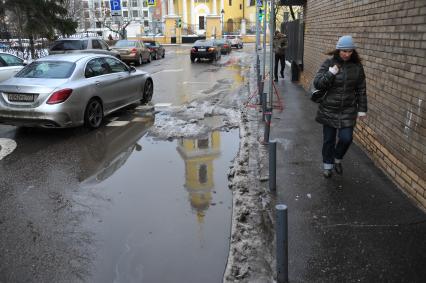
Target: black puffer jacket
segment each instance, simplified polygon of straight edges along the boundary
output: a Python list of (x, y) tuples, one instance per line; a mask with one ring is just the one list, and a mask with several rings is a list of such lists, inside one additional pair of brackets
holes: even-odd
[[(349, 61), (344, 61), (339, 57), (334, 56), (324, 62), (321, 66), (314, 79), (314, 87), (321, 90), (327, 90), (327, 94), (324, 100), (320, 103), (316, 118), (316, 122), (336, 128), (352, 127), (356, 125), (357, 112), (367, 112), (367, 101), (365, 75), (362, 64)], [(333, 67), (336, 63), (339, 67), (339, 72), (335, 75), (328, 71), (329, 67)]]

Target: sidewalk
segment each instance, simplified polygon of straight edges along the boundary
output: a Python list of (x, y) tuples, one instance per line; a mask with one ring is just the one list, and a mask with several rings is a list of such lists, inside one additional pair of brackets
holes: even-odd
[(321, 150), (322, 144), (322, 126), (314, 121), (317, 105), (309, 100), (303, 88), (290, 81), (290, 68), (286, 67), (286, 80), (280, 79), (276, 84), (284, 103), (284, 111), (273, 110), (270, 140), (277, 139), (277, 202), (288, 205), (289, 228), (289, 282), (426, 282), (426, 213), (420, 209), (385, 176), (356, 144), (352, 145), (343, 161), (344, 175), (340, 176), (334, 174), (331, 179), (323, 179)]

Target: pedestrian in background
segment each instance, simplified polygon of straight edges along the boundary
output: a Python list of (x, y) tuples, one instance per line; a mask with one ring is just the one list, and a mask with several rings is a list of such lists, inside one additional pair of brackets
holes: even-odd
[(274, 77), (274, 81), (277, 82), (278, 80), (278, 66), (281, 61), (281, 67), (280, 72), (281, 78), (284, 78), (285, 60), (285, 51), (287, 47), (287, 39), (285, 35), (281, 33), (277, 30), (275, 33), (273, 41), (273, 50), (275, 54)]
[(322, 153), (324, 170), (322, 175), (326, 178), (331, 178), (333, 168), (338, 175), (343, 174), (342, 160), (352, 142), (353, 131), (357, 118), (365, 118), (367, 110), (367, 100), (365, 75), (361, 60), (357, 52), (353, 39), (350, 35), (341, 36), (336, 45), (336, 49), (328, 53), (331, 57), (322, 64), (314, 79), (314, 86), (318, 89), (327, 91), (326, 95), (319, 105), (316, 117), (316, 121), (323, 125), (323, 140)]

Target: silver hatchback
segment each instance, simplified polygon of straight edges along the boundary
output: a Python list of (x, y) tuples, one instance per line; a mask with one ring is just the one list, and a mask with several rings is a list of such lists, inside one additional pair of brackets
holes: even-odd
[(63, 55), (50, 55), (37, 60), (28, 65), (13, 77), (0, 84), (0, 123), (21, 126), (47, 127), (51, 128), (60, 127), (71, 127), (84, 125), (88, 128), (98, 128), (102, 123), (104, 116), (126, 106), (140, 102), (145, 104), (151, 100), (153, 93), (153, 81), (149, 74), (128, 66), (113, 56), (94, 54), (65, 54)]

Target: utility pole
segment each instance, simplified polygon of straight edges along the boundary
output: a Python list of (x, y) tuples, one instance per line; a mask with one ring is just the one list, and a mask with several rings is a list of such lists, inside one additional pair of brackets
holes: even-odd
[(269, 91), (269, 107), (272, 111), (273, 88), (273, 70), (275, 62), (274, 63), (273, 41), (274, 34), (275, 30), (275, 24), (274, 26), (275, 18), (275, 1), (271, 0), (270, 15), (269, 23), (270, 29), (270, 70)]

